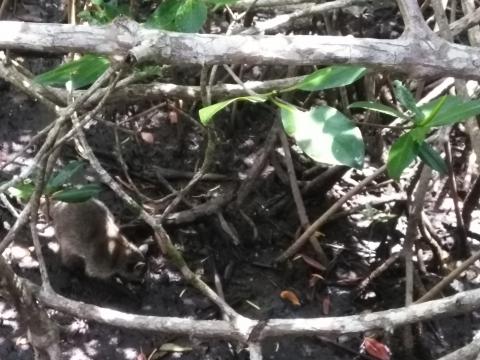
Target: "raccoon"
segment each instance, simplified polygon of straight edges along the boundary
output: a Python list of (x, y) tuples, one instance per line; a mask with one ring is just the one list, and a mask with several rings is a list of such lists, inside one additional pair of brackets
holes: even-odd
[(56, 237), (59, 243), (62, 264), (69, 268), (76, 268), (79, 264), (83, 265), (87, 276), (107, 280), (117, 275), (128, 281), (142, 281), (146, 271), (146, 264), (144, 256), (141, 251), (124, 236), (120, 232), (120, 228), (116, 225), (114, 217), (107, 207), (100, 201), (96, 199), (91, 199), (85, 202), (80, 203), (50, 202), (48, 215), (52, 219)]

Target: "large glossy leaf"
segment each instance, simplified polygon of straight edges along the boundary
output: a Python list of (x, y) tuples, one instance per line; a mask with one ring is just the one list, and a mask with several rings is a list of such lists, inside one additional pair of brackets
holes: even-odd
[(364, 160), (364, 143), (359, 129), (346, 117), (340, 112), (334, 108), (324, 106), (311, 108), (308, 112), (301, 111), (292, 107), (287, 108), (281, 107), (281, 116), (283, 125), (289, 135), (293, 136), (298, 146), (309, 156), (316, 161), (328, 164), (336, 164), (345, 165), (357, 168), (361, 168)]
[(415, 98), (409, 90), (399, 81), (395, 80), (393, 83), (394, 87), (395, 97), (405, 109), (410, 110), (415, 116), (415, 122), (419, 122), (423, 119), (423, 115), (419, 108), (417, 107)]
[(378, 112), (394, 117), (404, 118), (405, 119), (409, 119), (407, 116), (396, 109), (386, 105), (377, 102), (369, 101), (361, 101), (357, 102), (354, 102), (347, 107), (352, 108), (361, 108)]
[(147, 20), (145, 24), (148, 27), (172, 31), (193, 33), (199, 31), (203, 25), (207, 17), (207, 8), (203, 0), (166, 0), (160, 4)]
[(459, 122), (464, 121), (472, 117), (480, 114), (480, 100), (475, 100), (463, 102), (458, 98), (454, 97), (449, 97), (445, 103), (441, 108), (438, 113), (431, 121), (429, 124), (430, 127), (437, 127), (447, 125), (452, 125)]
[(74, 89), (81, 88), (91, 84), (106, 71), (109, 65), (109, 60), (105, 57), (93, 55), (85, 55), (81, 58), (70, 62), (45, 73), (39, 75), (34, 78), (35, 81), (43, 85), (60, 86), (64, 86), (70, 80)]
[(284, 91), (288, 91), (296, 89), (307, 91), (318, 91), (348, 85), (354, 82), (366, 74), (367, 69), (359, 66), (339, 66), (332, 66), (320, 69), (307, 76), (300, 82)]
[(49, 194), (59, 189), (71, 179), (74, 175), (78, 174), (78, 172), (84, 168), (84, 163), (80, 161), (72, 161), (50, 179), (47, 184), (46, 189), (46, 193)]
[(394, 179), (399, 179), (404, 169), (408, 167), (415, 159), (418, 153), (418, 144), (410, 133), (407, 133), (398, 138), (396, 142), (392, 146), (390, 150), (388, 159), (387, 164), (387, 169), (390, 177)]
[(88, 200), (93, 197), (98, 195), (102, 189), (101, 185), (97, 184), (86, 184), (88, 185), (83, 185), (76, 188), (72, 188), (63, 190), (57, 192), (52, 195), (52, 199), (66, 202), (70, 203), (83, 202)]
[(421, 159), (423, 161), (429, 166), (433, 169), (437, 171), (441, 174), (446, 174), (448, 169), (445, 161), (435, 149), (430, 145), (424, 141), (424, 142), (420, 143), (418, 147), (418, 155)]
[(205, 125), (206, 125), (210, 122), (214, 115), (232, 103), (236, 101), (247, 101), (255, 103), (258, 102), (265, 102), (268, 97), (259, 95), (260, 96), (251, 96), (239, 97), (227, 100), (217, 103), (211, 105), (200, 109), (199, 112), (200, 121)]

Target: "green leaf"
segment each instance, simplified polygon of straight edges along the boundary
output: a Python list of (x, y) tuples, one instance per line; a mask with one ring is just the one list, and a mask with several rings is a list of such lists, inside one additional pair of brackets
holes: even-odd
[(357, 168), (361, 168), (364, 160), (364, 143), (359, 129), (346, 117), (340, 112), (334, 108), (323, 106), (311, 108), (308, 112), (301, 111), (292, 107), (288, 109), (281, 107), (281, 116), (284, 127), (289, 134), (293, 136), (298, 146), (310, 157), (316, 161), (328, 164), (336, 164), (345, 165)]
[(396, 98), (404, 108), (411, 111), (415, 116), (415, 122), (419, 122), (423, 119), (423, 115), (419, 108), (417, 107), (415, 98), (409, 90), (399, 81), (395, 80), (393, 83), (394, 87), (394, 90)]
[(419, 124), (419, 126), (431, 127), (431, 123), (434, 119), (439, 113), (445, 103), (447, 99), (447, 96), (443, 96), (437, 101), (435, 106), (432, 110), (428, 115), (429, 116), (424, 116), (424, 118)]
[(84, 169), (84, 163), (80, 161), (73, 161), (68, 164), (54, 176), (49, 180), (47, 184), (45, 193), (50, 194), (57, 191), (71, 179), (75, 175), (80, 171)]
[(433, 127), (437, 127), (447, 125), (452, 125), (459, 122), (464, 121), (472, 117), (480, 114), (480, 100), (471, 100), (473, 101), (462, 102), (458, 102), (454, 105), (450, 104), (447, 107), (447, 104), (444, 104), (437, 115), (433, 118), (429, 125), (429, 126)]
[(410, 133), (406, 133), (397, 139), (397, 140), (392, 146), (389, 153), (387, 164), (387, 169), (390, 177), (397, 180), (399, 179), (402, 173), (415, 159), (418, 153), (418, 144)]
[(29, 200), (33, 193), (35, 188), (35, 185), (30, 181), (25, 181), (25, 182), (17, 184), (15, 187), (11, 187), (7, 189), (7, 193), (8, 192), (10, 196), (16, 197), (23, 201), (25, 201)]
[(396, 109), (386, 105), (377, 102), (369, 101), (361, 101), (357, 102), (354, 102), (347, 107), (352, 108), (361, 108), (378, 112), (394, 117), (402, 118), (405, 119), (409, 119), (407, 116)]
[(424, 141), (419, 144), (418, 149), (418, 155), (421, 159), (424, 162), (433, 169), (443, 175), (447, 173), (448, 169), (445, 161), (435, 149), (430, 145)]
[(88, 200), (93, 197), (98, 195), (102, 189), (101, 185), (97, 184), (86, 184), (88, 185), (83, 185), (76, 188), (73, 188), (61, 190), (51, 195), (52, 199), (66, 202), (70, 203), (83, 202)]
[(93, 55), (85, 55), (81, 58), (70, 62), (45, 73), (39, 75), (34, 78), (34, 81), (44, 85), (59, 86), (64, 86), (68, 81), (72, 81), (73, 89), (81, 88), (91, 84), (106, 71), (109, 65), (109, 60), (104, 57)]
[(323, 68), (312, 73), (307, 76), (299, 83), (289, 88), (282, 91), (283, 92), (289, 91), (297, 89), (307, 91), (316, 91), (339, 87), (348, 85), (363, 77), (367, 70), (366, 68), (357, 66), (332, 66)]
[(200, 109), (199, 114), (200, 120), (203, 125), (206, 125), (210, 122), (214, 115), (232, 103), (239, 100), (248, 101), (254, 103), (261, 102), (265, 102), (268, 97), (259, 95), (260, 96), (251, 96), (239, 97), (227, 100), (217, 103), (211, 105)]
[(207, 18), (207, 8), (205, 4), (202, 0), (166, 0), (160, 4), (147, 20), (145, 24), (146, 27), (154, 28), (172, 31), (194, 33), (200, 30)]

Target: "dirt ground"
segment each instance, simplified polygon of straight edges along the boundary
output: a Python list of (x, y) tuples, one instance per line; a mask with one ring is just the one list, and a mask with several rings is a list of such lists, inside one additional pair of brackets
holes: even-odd
[[(399, 261), (361, 293), (355, 290), (377, 265), (385, 260), (402, 239), (402, 202), (375, 206), (382, 219), (363, 212), (350, 216), (341, 216), (323, 227), (321, 240), (332, 263), (315, 282), (316, 266), (300, 258), (275, 266), (271, 261), (290, 245), (298, 233), (299, 223), (289, 184), (282, 175), (281, 154), (276, 152), (242, 209), (254, 225), (244, 218), (233, 203), (225, 207), (224, 216), (234, 230), (239, 244), (225, 231), (217, 216), (208, 216), (186, 224), (166, 226), (168, 231), (190, 266), (213, 288), (214, 273), (220, 274), (226, 301), (241, 314), (257, 319), (282, 318), (302, 318), (349, 315), (404, 306), (404, 267)], [(55, 290), (64, 296), (89, 303), (137, 314), (215, 319), (221, 316), (216, 307), (185, 282), (177, 271), (152, 243), (148, 253), (149, 269), (145, 283), (133, 290), (112, 281), (104, 282), (69, 272), (60, 264), (56, 242), (47, 228), (42, 239), (50, 277)], [(79, 360), (100, 359), (141, 360), (153, 353), (152, 359), (248, 359), (248, 353), (237, 344), (221, 341), (207, 341), (114, 328), (48, 310), (61, 328), (61, 348), (65, 359)], [(203, 135), (186, 121), (173, 123), (163, 108), (139, 119), (131, 128), (141, 130), (147, 137), (126, 140), (122, 147), (123, 155), (136, 185), (152, 198), (161, 198), (169, 193), (154, 175), (156, 167), (192, 172), (199, 166), (205, 145)], [(233, 122), (227, 112), (217, 123), (218, 144), (212, 173), (223, 175), (224, 179), (201, 181), (190, 197), (198, 205), (221, 191), (236, 191), (242, 178), (253, 165), (274, 121), (272, 112), (268, 107), (240, 107)], [(0, 163), (6, 161), (52, 120), (52, 115), (38, 103), (0, 80)], [(323, 337), (271, 339), (263, 343), (264, 359), (373, 359), (358, 353), (364, 334)], [(480, 326), (477, 313), (423, 323), (416, 330), (416, 359), (434, 359), (469, 342)], [(31, 360), (33, 356), (14, 309), (0, 297), (0, 360)], [(398, 17), (389, 8), (381, 9), (360, 21), (345, 21), (345, 32), (361, 32), (362, 36), (395, 37), (401, 32)], [(334, 179), (334, 186), (326, 184), (304, 198), (308, 214), (312, 222), (353, 183), (362, 179), (363, 172), (349, 171), (340, 179)], [(113, 131), (99, 122), (89, 132), (89, 139), (99, 159), (114, 176), (122, 179), (122, 172), (114, 151)], [(38, 269), (29, 235), (26, 231), (5, 254), (19, 274), (39, 283)], [(386, 196), (398, 194), (398, 187), (391, 184), (379, 186), (387, 177), (378, 180), (367, 192), (356, 197), (345, 209)], [(101, 196), (123, 225), (134, 220), (135, 216), (106, 190)], [(30, 16), (53, 20), (61, 17), (49, 1), (36, 6), (24, 1)], [(106, 108), (104, 114), (106, 120), (126, 118), (128, 112), (139, 113), (152, 104), (135, 104), (130, 107)], [(23, 54), (26, 64), (36, 73), (57, 63), (60, 58), (40, 58), (36, 55)], [(0, 173), (0, 182), (7, 179), (30, 163), (34, 148)], [(400, 329), (392, 334), (383, 334), (383, 339), (391, 348), (394, 359), (402, 359), (402, 333)], [(315, 164), (294, 152), (300, 182), (310, 180), (308, 172)], [(455, 222), (452, 207), (447, 205), (436, 212), (436, 226)], [(477, 274), (473, 273), (448, 290), (452, 292), (476, 287)], [(0, 204), (1, 238), (14, 222), (12, 215)], [(294, 291), (302, 305), (297, 307), (279, 296), (283, 290)], [(73, 145), (69, 144), (63, 153), (62, 162), (78, 158)], [(161, 353), (158, 349), (169, 343), (177, 344), (183, 351)], [(169, 179), (177, 189), (186, 184), (188, 175)], [(423, 280), (431, 285), (440, 279), (433, 269)], [(441, 189), (434, 189), (427, 201), (432, 205)], [(302, 254), (315, 258), (313, 251), (306, 246)], [(452, 236), (446, 229), (443, 238), (447, 244)]]

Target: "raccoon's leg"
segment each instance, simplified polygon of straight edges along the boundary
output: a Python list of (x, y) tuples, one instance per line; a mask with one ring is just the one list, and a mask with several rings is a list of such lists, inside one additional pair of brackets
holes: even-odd
[(78, 273), (76, 272), (83, 273), (85, 270), (85, 262), (83, 258), (69, 251), (62, 247), (61, 246), (60, 251), (61, 261), (63, 265), (73, 272)]

